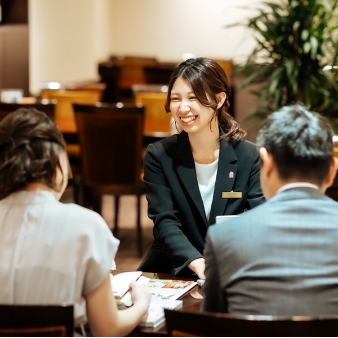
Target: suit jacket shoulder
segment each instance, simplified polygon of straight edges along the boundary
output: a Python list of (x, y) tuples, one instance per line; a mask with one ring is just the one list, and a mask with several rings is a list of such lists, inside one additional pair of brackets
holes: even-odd
[[(329, 198), (315, 188), (298, 188), (284, 191), (276, 195), (272, 199), (235, 219), (210, 227), (208, 231), (204, 253), (206, 261), (206, 282), (204, 286), (204, 299), (203, 310), (248, 314), (293, 315), (305, 315), (332, 314), (337, 312), (338, 302), (332, 303), (334, 286), (337, 276), (338, 257), (336, 253), (336, 244), (338, 240), (338, 203)], [(255, 289), (255, 298), (247, 291)]]

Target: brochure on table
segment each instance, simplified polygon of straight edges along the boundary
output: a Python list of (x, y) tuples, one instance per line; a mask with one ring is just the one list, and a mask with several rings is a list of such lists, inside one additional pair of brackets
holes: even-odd
[(142, 272), (136, 271), (138, 272), (124, 272), (111, 277), (111, 284), (115, 298), (117, 299), (127, 307), (132, 305), (131, 295), (128, 291), (130, 282), (137, 280), (139, 284), (148, 289), (151, 294), (151, 299), (147, 315), (140, 324), (140, 326), (144, 326), (155, 327), (162, 323), (165, 319), (164, 314), (164, 308), (171, 309), (178, 309), (182, 307), (183, 301), (178, 299), (198, 284), (193, 281), (154, 279), (141, 276)]

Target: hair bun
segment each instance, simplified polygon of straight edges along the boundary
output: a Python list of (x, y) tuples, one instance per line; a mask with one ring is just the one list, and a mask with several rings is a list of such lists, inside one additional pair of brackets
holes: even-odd
[(44, 113), (32, 108), (21, 108), (10, 114), (9, 114), (0, 121), (0, 199), (4, 198), (13, 192), (23, 189), (30, 183), (39, 182), (44, 184), (53, 189), (59, 189), (55, 185), (54, 179), (56, 168), (59, 167), (59, 156), (61, 152), (65, 150), (65, 143), (62, 134), (53, 120)]

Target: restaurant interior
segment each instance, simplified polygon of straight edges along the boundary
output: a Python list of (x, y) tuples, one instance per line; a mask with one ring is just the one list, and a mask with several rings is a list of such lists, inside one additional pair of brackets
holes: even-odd
[[(260, 0), (170, 0), (11, 0), (0, 0), (2, 14), (0, 24), (0, 118), (19, 106), (28, 107), (34, 106), (52, 116), (56, 121), (65, 138), (73, 176), (61, 200), (65, 203), (77, 203), (100, 212), (114, 234), (121, 242), (115, 261), (118, 270), (125, 271), (137, 269), (152, 243), (152, 222), (147, 215), (147, 203), (142, 182), (142, 157), (147, 145), (168, 136), (176, 132), (170, 114), (165, 113), (164, 106), (169, 79), (174, 68), (186, 58), (203, 56), (212, 58), (220, 64), (229, 78), (232, 90), (230, 114), (238, 121), (247, 132), (247, 139), (255, 143), (257, 129), (247, 118), (257, 105), (257, 98), (248, 92), (240, 89), (243, 78), (235, 72), (236, 66), (240, 65), (254, 46), (254, 41), (243, 27), (224, 28), (226, 24), (243, 20), (251, 13), (246, 9)], [(98, 131), (85, 140), (86, 126), (96, 124), (95, 117), (90, 121), (82, 121), (75, 116), (89, 107), (94, 112), (121, 110), (129, 112), (135, 119), (108, 131), (129, 142), (117, 143), (113, 146), (98, 141)], [(125, 166), (110, 170), (113, 174), (107, 176), (107, 182), (100, 180), (106, 174), (91, 164), (101, 162), (103, 168), (109, 171), (109, 164), (102, 163), (108, 151), (115, 157), (123, 153), (131, 155), (125, 161)], [(92, 185), (98, 199), (88, 192), (86, 183), (92, 180), (98, 179)], [(327, 193), (338, 200), (337, 188), (333, 187)], [(149, 335), (155, 332), (145, 331)]]
[[(173, 127), (170, 114), (166, 114), (163, 107), (165, 102), (167, 87), (172, 70), (182, 61), (190, 56), (208, 56), (218, 61), (230, 80), (233, 93), (229, 112), (241, 123), (254, 105), (256, 98), (249, 94), (237, 90), (241, 79), (234, 75), (233, 68), (250, 49), (251, 42), (249, 38), (242, 44), (243, 32), (237, 28), (229, 32), (223, 27), (230, 20), (239, 19), (246, 14), (236, 8), (239, 2), (214, 0), (207, 3), (200, 1), (188, 1), (182, 4), (176, 1), (170, 3), (151, 0), (130, 2), (132, 6), (117, 0), (86, 1), (76, 0), (52, 0), (47, 2), (39, 0), (2, 1), (2, 20), (0, 26), (0, 43), (2, 47), (0, 58), (0, 89), (6, 112), (13, 110), (18, 102), (29, 105), (36, 104), (42, 110), (52, 112), (65, 138), (74, 176), (63, 198), (67, 202), (84, 203), (80, 185), (80, 152), (73, 104), (95, 104), (99, 102), (124, 106), (145, 106), (142, 136), (142, 153), (148, 144), (176, 132)], [(138, 210), (134, 205), (135, 196), (121, 195), (121, 211), (119, 215), (119, 235), (130, 233), (123, 238), (116, 260), (119, 268), (136, 269), (151, 243), (151, 222), (147, 216), (146, 200), (143, 192), (140, 197), (140, 220), (137, 234), (135, 228)], [(102, 213), (112, 229), (117, 223), (114, 216), (114, 195), (104, 194), (102, 201)], [(138, 242), (135, 252), (130, 250), (129, 242)], [(255, 138), (255, 131), (248, 130), (248, 138)], [(237, 42), (231, 38), (235, 32), (238, 36)], [(198, 22), (203, 19), (203, 27)], [(15, 102), (12, 107), (8, 102)], [(141, 242), (141, 227), (143, 234)]]

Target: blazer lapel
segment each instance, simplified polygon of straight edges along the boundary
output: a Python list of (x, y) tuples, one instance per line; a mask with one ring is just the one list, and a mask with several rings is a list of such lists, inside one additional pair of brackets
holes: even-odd
[(188, 134), (182, 131), (178, 139), (176, 158), (176, 169), (182, 183), (185, 187), (191, 198), (194, 203), (199, 211), (206, 225), (208, 224), (205, 213), (204, 205), (202, 199), (199, 189), (196, 173), (194, 160), (192, 154)]
[(223, 215), (228, 201), (228, 199), (222, 197), (222, 192), (229, 192), (233, 190), (233, 186), (236, 178), (237, 170), (237, 157), (231, 144), (226, 140), (222, 139), (220, 143), (220, 148), (218, 168), (217, 173), (215, 186), (213, 198), (209, 220), (209, 224), (214, 224), (217, 215)]

